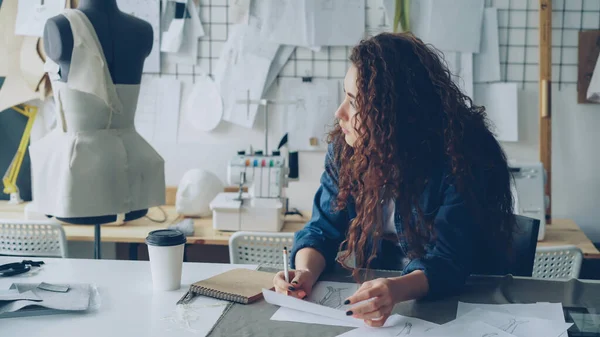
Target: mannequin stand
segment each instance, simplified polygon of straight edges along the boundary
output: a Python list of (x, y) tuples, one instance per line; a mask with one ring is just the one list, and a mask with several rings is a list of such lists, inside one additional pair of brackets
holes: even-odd
[[(62, 222), (79, 225), (94, 225), (94, 259), (101, 259), (101, 225), (111, 223), (116, 221), (116, 215), (110, 216), (91, 217), (75, 218), (55, 218)], [(143, 210), (133, 211), (126, 214), (124, 220), (125, 222), (135, 220), (144, 216), (145, 216), (149, 210), (145, 209)]]
[(97, 224), (93, 226), (95, 226), (94, 233), (94, 259), (98, 259), (97, 260), (101, 259), (101, 224)]

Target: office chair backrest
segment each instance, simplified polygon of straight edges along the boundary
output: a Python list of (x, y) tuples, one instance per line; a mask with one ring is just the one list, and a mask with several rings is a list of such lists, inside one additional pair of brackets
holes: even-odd
[(540, 220), (519, 215), (516, 215), (517, 228), (513, 238), (513, 264), (510, 271), (512, 275), (530, 277), (532, 276), (535, 259)]
[(54, 257), (67, 257), (67, 242), (65, 234), (61, 224), (51, 220), (43, 221), (33, 221), (35, 220), (24, 221), (6, 220), (0, 219), (0, 255), (17, 256)]

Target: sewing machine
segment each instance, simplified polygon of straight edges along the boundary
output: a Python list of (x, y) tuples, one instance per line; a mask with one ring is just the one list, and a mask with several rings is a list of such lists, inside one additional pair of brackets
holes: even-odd
[[(218, 230), (233, 231), (243, 230), (248, 231), (266, 231), (275, 232), (280, 231), (283, 225), (285, 213), (287, 209), (287, 199), (284, 194), (285, 189), (288, 185), (287, 175), (288, 171), (284, 158), (276, 151), (271, 155), (264, 155), (259, 152), (246, 155), (242, 150), (230, 160), (227, 170), (228, 184), (239, 186), (239, 192), (232, 193), (224, 192), (217, 195), (210, 204), (213, 215), (213, 227)], [(248, 192), (243, 191), (247, 185)]]
[(544, 193), (545, 179), (545, 172), (541, 163), (511, 163), (510, 169), (514, 179), (514, 185), (512, 186), (514, 199), (514, 213), (540, 220), (540, 224), (538, 237), (538, 241), (543, 240), (545, 235), (546, 220), (545, 215), (547, 201), (547, 197)]

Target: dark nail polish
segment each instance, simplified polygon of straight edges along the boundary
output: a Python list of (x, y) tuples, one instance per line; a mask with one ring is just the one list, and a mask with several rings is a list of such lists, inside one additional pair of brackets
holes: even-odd
[(348, 311), (347, 310), (346, 315), (349, 316), (353, 315), (353, 312), (352, 311)]
[(350, 304), (350, 300), (345, 300), (343, 304), (346, 305)]
[(291, 291), (295, 291), (295, 288), (290, 286), (288, 289)]
[(298, 282), (297, 281), (293, 281), (290, 283), (294, 284), (298, 284)]

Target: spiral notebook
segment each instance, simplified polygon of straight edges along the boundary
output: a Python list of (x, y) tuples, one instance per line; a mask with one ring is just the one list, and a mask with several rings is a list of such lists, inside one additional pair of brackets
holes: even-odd
[(245, 304), (254, 302), (262, 297), (262, 289), (269, 289), (273, 288), (273, 279), (276, 274), (254, 270), (240, 268), (225, 272), (205, 280), (199, 281), (191, 285), (189, 291), (179, 302), (188, 303), (190, 299), (198, 295)]

